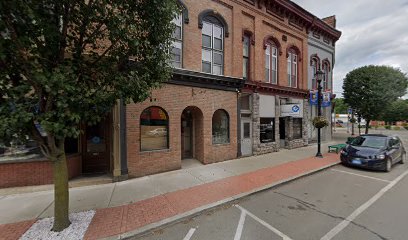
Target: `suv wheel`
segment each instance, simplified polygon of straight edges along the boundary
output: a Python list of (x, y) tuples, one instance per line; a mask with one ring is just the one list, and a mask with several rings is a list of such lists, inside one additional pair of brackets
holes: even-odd
[(401, 159), (399, 163), (402, 164), (404, 164), (406, 161), (406, 153), (404, 153), (401, 155)]
[(385, 172), (390, 172), (392, 167), (392, 163), (390, 158), (389, 160), (387, 160), (385, 168)]

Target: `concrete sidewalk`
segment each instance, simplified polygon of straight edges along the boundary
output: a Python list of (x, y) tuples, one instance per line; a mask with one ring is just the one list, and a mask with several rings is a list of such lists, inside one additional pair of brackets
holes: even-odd
[[(316, 145), (290, 150), (281, 150), (280, 152), (248, 157), (209, 165), (192, 166), (175, 171), (114, 183), (74, 188), (70, 189), (70, 208), (71, 212), (85, 211), (91, 209), (98, 209), (85, 236), (86, 239), (96, 239), (108, 237), (116, 238), (129, 236), (193, 214), (198, 212), (270, 187), (275, 185), (333, 165), (338, 163), (338, 154), (326, 154), (327, 146), (335, 142), (322, 144), (323, 159), (314, 158), (316, 151)], [(0, 196), (0, 213), (0, 232), (10, 233), (0, 237), (10, 239), (18, 239), (35, 221), (34, 219), (52, 216), (53, 212), (53, 191), (42, 191), (38, 192)], [(336, 140), (344, 142), (344, 137)]]

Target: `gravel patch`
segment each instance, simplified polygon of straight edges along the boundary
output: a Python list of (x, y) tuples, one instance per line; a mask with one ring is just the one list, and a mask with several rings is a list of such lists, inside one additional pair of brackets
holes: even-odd
[(63, 240), (68, 239), (70, 240), (83, 239), (86, 231), (95, 213), (94, 209), (89, 211), (74, 213), (70, 214), (69, 217), (71, 224), (68, 228), (60, 232), (54, 232), (51, 230), (53, 225), (54, 218), (45, 218), (38, 221), (34, 224), (31, 227), (20, 239), (21, 240), (41, 239), (44, 240), (56, 240), (60, 239)]

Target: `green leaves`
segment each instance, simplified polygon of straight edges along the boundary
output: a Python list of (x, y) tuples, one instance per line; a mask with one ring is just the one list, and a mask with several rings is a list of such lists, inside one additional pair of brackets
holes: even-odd
[(168, 58), (173, 28), (171, 21), (175, 15), (177, 8), (174, 0), (119, 0), (81, 1), (62, 0), (18, 1), (6, 0), (0, 2), (0, 31), (3, 35), (0, 39), (0, 137), (11, 136), (17, 133), (31, 134), (35, 122), (39, 122), (45, 131), (60, 139), (67, 137), (76, 137), (80, 134), (79, 127), (80, 123), (94, 124), (101, 120), (113, 107), (117, 99), (122, 98), (126, 101), (140, 102), (147, 98), (151, 89), (170, 78), (171, 69), (167, 62)]
[(357, 114), (369, 121), (370, 120), (379, 119), (384, 112), (386, 107), (390, 105), (394, 101), (405, 94), (408, 86), (408, 77), (398, 69), (387, 66), (375, 66), (371, 65), (359, 68), (352, 71), (347, 74), (343, 84), (344, 96), (344, 102), (356, 110)]

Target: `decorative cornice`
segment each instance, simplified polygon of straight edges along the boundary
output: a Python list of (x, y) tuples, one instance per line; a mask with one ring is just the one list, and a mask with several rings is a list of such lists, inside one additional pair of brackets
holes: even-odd
[(171, 78), (167, 83), (186, 86), (200, 87), (202, 88), (215, 89), (227, 91), (237, 91), (243, 88), (245, 80), (239, 78), (208, 74), (207, 73), (197, 72), (189, 70), (183, 69), (177, 69), (173, 69), (173, 74)]
[(322, 20), (318, 18), (298, 5), (288, 0), (258, 0), (258, 8), (261, 9), (263, 4), (266, 8), (268, 13), (272, 14), (282, 20), (283, 17), (287, 17), (290, 23), (298, 28), (306, 28), (307, 33), (311, 30), (317, 30), (328, 35), (329, 37), (333, 39), (333, 43), (339, 39), (341, 35), (341, 32), (334, 28), (330, 26)]
[(302, 41), (302, 38), (297, 35), (294, 34), (290, 32), (278, 27), (277, 25), (273, 24), (270, 23), (264, 20), (262, 20), (262, 23), (282, 33), (290, 36), (298, 40)]
[(285, 87), (263, 82), (253, 81), (246, 81), (244, 87), (244, 89), (253, 91), (254, 92), (259, 92), (270, 93), (280, 95), (284, 95), (289, 96), (306, 98), (308, 96), (308, 92), (309, 91), (296, 88)]

